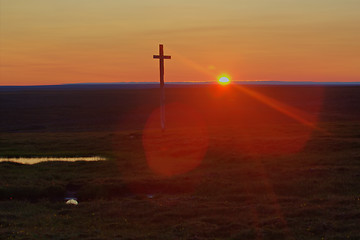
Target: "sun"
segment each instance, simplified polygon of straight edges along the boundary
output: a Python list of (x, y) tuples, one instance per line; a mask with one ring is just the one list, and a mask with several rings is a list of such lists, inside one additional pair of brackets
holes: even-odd
[(229, 76), (225, 75), (221, 75), (218, 80), (218, 83), (221, 85), (226, 85), (230, 83), (230, 79)]

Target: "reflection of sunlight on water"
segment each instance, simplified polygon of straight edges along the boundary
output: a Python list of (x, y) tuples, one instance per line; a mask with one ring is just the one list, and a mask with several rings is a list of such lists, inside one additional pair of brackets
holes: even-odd
[(42, 162), (57, 161), (73, 162), (78, 161), (102, 161), (106, 160), (106, 158), (97, 156), (92, 156), (94, 157), (31, 157), (7, 158), (1, 158), (0, 156), (0, 162), (14, 162), (24, 164), (34, 164)]

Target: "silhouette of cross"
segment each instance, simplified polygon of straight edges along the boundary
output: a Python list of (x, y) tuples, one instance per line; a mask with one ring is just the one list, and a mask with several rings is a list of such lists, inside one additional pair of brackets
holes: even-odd
[(163, 46), (161, 43), (159, 46), (159, 55), (153, 55), (154, 60), (155, 59), (159, 59), (160, 65), (160, 86), (163, 87), (164, 85), (164, 59), (171, 59), (171, 56), (168, 56), (164, 55)]
[(161, 43), (159, 46), (159, 55), (153, 55), (154, 60), (155, 59), (159, 59), (160, 67), (160, 86), (161, 92), (160, 107), (161, 121), (161, 125), (163, 132), (165, 129), (165, 104), (164, 106), (165, 99), (164, 80), (164, 59), (171, 59), (171, 56), (168, 56), (164, 55), (163, 46)]

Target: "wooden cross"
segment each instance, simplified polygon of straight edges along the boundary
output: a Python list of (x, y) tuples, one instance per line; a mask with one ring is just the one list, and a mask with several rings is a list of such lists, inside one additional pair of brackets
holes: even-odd
[(164, 55), (163, 46), (161, 43), (159, 46), (159, 55), (153, 55), (154, 60), (155, 59), (159, 59), (160, 67), (160, 87), (161, 91), (160, 108), (161, 120), (161, 124), (162, 130), (165, 130), (165, 104), (164, 106), (165, 99), (164, 80), (164, 59), (171, 59), (171, 56), (168, 56)]

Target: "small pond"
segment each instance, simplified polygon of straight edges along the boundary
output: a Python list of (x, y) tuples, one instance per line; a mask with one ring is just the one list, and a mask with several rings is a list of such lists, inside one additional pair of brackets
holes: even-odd
[(106, 160), (106, 158), (98, 156), (94, 156), (92, 157), (24, 157), (12, 158), (8, 158), (0, 157), (0, 162), (14, 162), (24, 164), (36, 164), (41, 162), (58, 161), (72, 162), (79, 161), (102, 161)]

